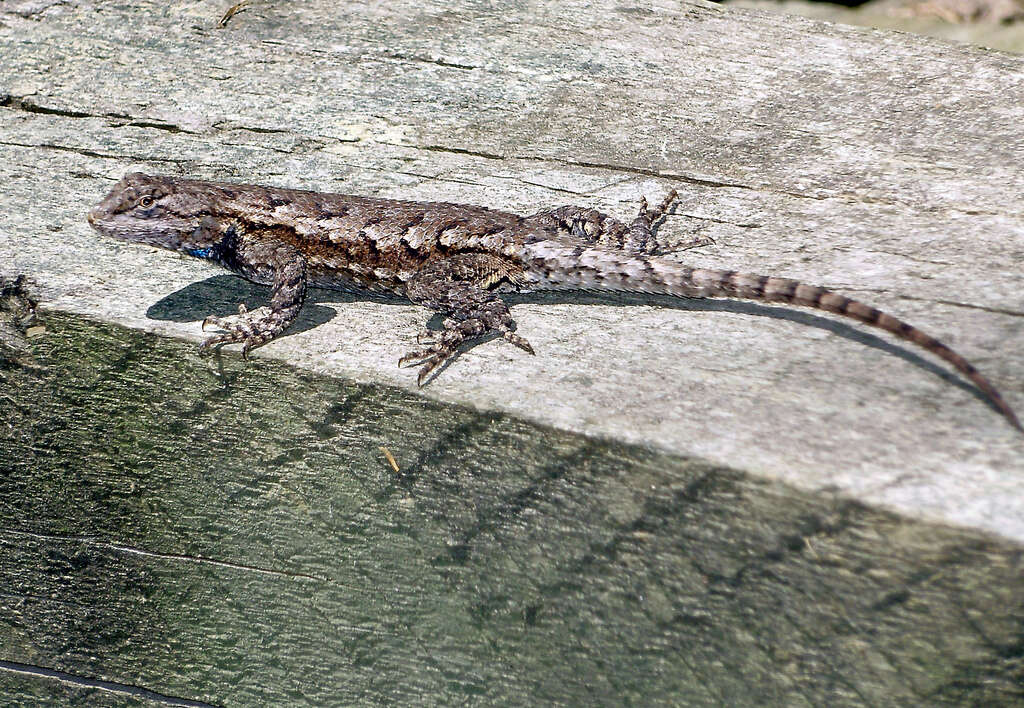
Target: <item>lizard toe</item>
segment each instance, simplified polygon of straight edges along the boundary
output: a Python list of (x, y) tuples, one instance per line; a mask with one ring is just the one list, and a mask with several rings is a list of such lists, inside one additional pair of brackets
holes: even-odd
[(503, 334), (504, 339), (514, 345), (532, 355), (536, 353), (527, 340), (511, 331), (507, 330)]
[(417, 378), (417, 382), (418, 386), (422, 387), (431, 380), (433, 374), (438, 373), (440, 368), (447, 362), (454, 358), (454, 352), (449, 351), (439, 350), (432, 356), (425, 361), (419, 371)]
[(435, 354), (435, 350), (431, 348), (409, 352), (401, 357), (398, 362), (398, 367), (406, 367), (418, 365)]

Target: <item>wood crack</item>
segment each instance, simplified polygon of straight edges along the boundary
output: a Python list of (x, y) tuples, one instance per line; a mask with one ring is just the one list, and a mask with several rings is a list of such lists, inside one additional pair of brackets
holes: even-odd
[(888, 289), (874, 288), (857, 288), (843, 286), (841, 290), (853, 292), (864, 292), (882, 294), (907, 300), (939, 304), (961, 308), (978, 310), (995, 314), (1000, 314), (1020, 317), (1024, 317), (1024, 311), (957, 301), (914, 296), (902, 293), (895, 293)]
[(329, 578), (323, 576), (272, 569), (246, 564), (219, 560), (206, 557), (182, 554), (150, 551), (133, 547), (102, 541), (86, 536), (67, 536), (43, 534), (8, 529), (1, 532), (5, 534), (20, 536), (37, 540), (81, 543), (85, 545), (110, 551), (164, 560), (192, 562), (230, 569), (301, 580), (324, 582), (328, 582)]
[(25, 675), (54, 679), (63, 683), (82, 688), (97, 689), (117, 694), (154, 701), (169, 706), (180, 706), (190, 708), (217, 708), (216, 704), (157, 692), (141, 686), (78, 675), (43, 666), (0, 659), (0, 670)]
[(411, 62), (431, 64), (445, 68), (452, 68), (462, 70), (474, 70), (482, 68), (474, 65), (463, 64), (427, 57), (408, 55), (396, 52), (386, 52), (377, 56), (385, 58)]

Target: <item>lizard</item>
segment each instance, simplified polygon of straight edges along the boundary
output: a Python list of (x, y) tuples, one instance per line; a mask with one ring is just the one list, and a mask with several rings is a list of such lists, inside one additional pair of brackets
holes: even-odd
[(421, 387), (448, 365), (467, 342), (496, 335), (532, 355), (535, 350), (517, 331), (503, 293), (560, 290), (643, 293), (688, 298), (735, 298), (807, 307), (834, 313), (883, 330), (942, 358), (973, 383), (1014, 428), (1024, 433), (1019, 419), (997, 389), (968, 360), (932, 336), (890, 314), (829, 289), (787, 278), (691, 267), (664, 258), (654, 230), (678, 196), (674, 189), (654, 209), (641, 197), (639, 215), (628, 225), (595, 209), (568, 205), (526, 216), (478, 206), (438, 202), (420, 202), (134, 173), (126, 174), (88, 214), (89, 224), (105, 236), (168, 249), (216, 263), (251, 281), (271, 287), (269, 304), (249, 311), (241, 304), (237, 315), (206, 317), (202, 326), (221, 330), (200, 344), (200, 351), (240, 342), (243, 356), (283, 333), (298, 318), (308, 287), (399, 296), (442, 314), (444, 327), (417, 335), (418, 347), (399, 359), (399, 366), (420, 366), (417, 381)]

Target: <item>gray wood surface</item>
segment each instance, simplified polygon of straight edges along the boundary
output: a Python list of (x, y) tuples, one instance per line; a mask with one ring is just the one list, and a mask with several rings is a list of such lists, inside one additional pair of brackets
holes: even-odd
[[(128, 169), (405, 198), (467, 202), (524, 212), (575, 202), (629, 218), (639, 197), (678, 188), (683, 199), (661, 232), (671, 242), (707, 234), (717, 245), (675, 256), (692, 264), (798, 277), (870, 301), (940, 337), (966, 355), (1024, 412), (1024, 58), (932, 40), (684, 2), (255, 3), (215, 30), (222, 7), (193, 2), (4, 2), (0, 15), (0, 272), (32, 274), (51, 317), (51, 334), (36, 343), (45, 374), (5, 369), (0, 539), (0, 691), (38, 701), (149, 703), (177, 698), (230, 705), (309, 702), (496, 702), (898, 705), (1020, 702), (1024, 443), (972, 389), (925, 355), (823, 315), (750, 303), (579, 298), (519, 299), (512, 312), (539, 354), (532, 358), (496, 340), (470, 350), (423, 392), (396, 362), (427, 317), (420, 308), (319, 292), (294, 333), (261, 349), (247, 366), (231, 354), (201, 362), (190, 354), (203, 316), (261, 303), (266, 293), (190, 259), (101, 239), (84, 223), (84, 212)], [(65, 312), (189, 341), (173, 343), (71, 318)], [(420, 474), (395, 474), (380, 456), (383, 444)], [(67, 673), (64, 678), (32, 674), (34, 666)]]
[[(679, 256), (694, 264), (791, 275), (862, 297), (947, 340), (979, 365), (1019, 411), (1024, 408), (1024, 173), (1024, 59), (930, 40), (686, 3), (604, 4), (257, 3), (216, 31), (208, 4), (184, 3), (58, 3), (34, 15), (4, 14), (2, 92), (7, 94), (0, 144), (4, 151), (0, 257), (13, 270), (40, 274), (50, 305), (197, 340), (196, 322), (154, 321), (146, 311), (157, 299), (210, 273), (209, 266), (98, 239), (81, 215), (124, 171), (136, 169), (409, 198), (471, 202), (527, 212), (567, 202), (590, 204), (627, 218), (640, 197), (679, 188), (683, 202), (664, 228), (669, 241), (704, 233), (718, 245)], [(616, 306), (574, 301), (519, 303), (513, 313), (540, 355), (532, 358), (498, 342), (476, 347), (424, 392), (430, 397), (508, 412), (576, 431), (642, 442), (815, 488), (838, 488), (868, 502), (1024, 538), (1024, 442), (965, 384), (927, 357), (851, 325), (793, 309), (724, 302)], [(266, 346), (259, 354), (358, 379), (415, 387), (413, 374), (394, 365), (425, 320), (420, 308), (346, 300), (331, 302), (332, 321)]]

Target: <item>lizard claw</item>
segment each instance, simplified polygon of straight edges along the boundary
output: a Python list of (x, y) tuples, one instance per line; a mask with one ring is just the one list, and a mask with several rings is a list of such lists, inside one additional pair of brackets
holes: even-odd
[(222, 334), (206, 338), (198, 347), (198, 353), (202, 355), (207, 353), (225, 343), (232, 343), (232, 336), (229, 334)]
[(438, 331), (428, 329), (416, 334), (416, 340), (417, 344), (435, 344), (438, 340)]
[[(232, 326), (231, 323), (235, 316), (223, 318), (214, 315), (210, 315), (205, 318), (201, 324), (201, 328), (204, 332), (208, 326), (213, 325), (223, 329), (230, 330)], [(240, 303), (238, 307), (238, 318), (245, 315), (249, 312), (245, 303)]]
[(417, 384), (421, 387), (429, 381), (431, 374), (437, 371), (439, 367), (454, 359), (457, 354), (456, 347), (440, 344), (411, 352), (400, 358), (398, 363), (399, 367), (421, 366), (417, 378)]
[(414, 366), (423, 362), (437, 355), (438, 351), (432, 347), (410, 352), (401, 357), (398, 362), (399, 367), (405, 367)]
[(401, 368), (403, 368), (414, 365), (421, 360), (419, 356), (422, 352), (411, 352), (399, 358), (397, 365)]
[(535, 351), (526, 339), (507, 329), (503, 334), (505, 340), (532, 355), (534, 355)]
[(442, 350), (437, 352), (426, 360), (421, 367), (417, 376), (417, 384), (421, 387), (427, 383), (433, 373), (437, 372), (440, 367), (453, 359), (456, 352), (447, 352)]
[(223, 331), (207, 339), (199, 346), (199, 352), (204, 353), (215, 347), (227, 344), (242, 343), (241, 353), (244, 359), (249, 359), (249, 352), (273, 339), (283, 327), (273, 322), (273, 312), (265, 307), (249, 311), (244, 304), (239, 304), (239, 314), (225, 317), (209, 316), (203, 320), (202, 326), (203, 332), (211, 325)]
[(417, 376), (417, 386), (422, 387), (426, 384), (431, 373), (439, 366), (440, 362), (434, 362), (432, 361), (422, 366)]
[(411, 352), (400, 358), (398, 363), (399, 367), (422, 365), (417, 376), (417, 384), (422, 387), (428, 380), (431, 374), (440, 366), (454, 357), (455, 352), (447, 348), (432, 347), (425, 349)]

